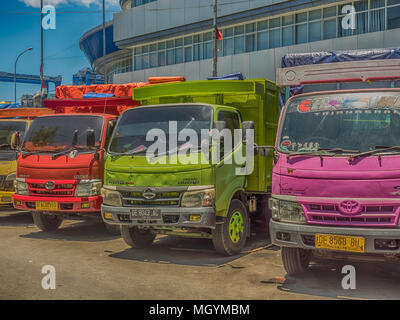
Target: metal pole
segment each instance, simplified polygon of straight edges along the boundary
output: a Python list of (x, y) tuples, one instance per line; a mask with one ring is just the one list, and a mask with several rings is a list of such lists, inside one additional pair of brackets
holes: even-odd
[(40, 10), (41, 10), (40, 14), (40, 18), (41, 36), (41, 49), (40, 75), (41, 84), (40, 87), (40, 106), (43, 106), (43, 78), (44, 80), (43, 74), (44, 70), (43, 59), (43, 50), (44, 52), (43, 45), (43, 24), (42, 26), (43, 18), (43, 0), (41, 0), (40, 3)]
[[(106, 41), (105, 24), (105, 0), (103, 0), (103, 58), (105, 57), (106, 53)], [(104, 83), (107, 83), (106, 78), (106, 68), (104, 63)]]
[(30, 47), (29, 48), (20, 53), (17, 57), (15, 61), (14, 68), (14, 103), (16, 104), (17, 97), (16, 90), (16, 71), (17, 63), (19, 59), (24, 53), (33, 49), (34, 48)]
[(218, 31), (217, 24), (217, 13), (218, 15), (217, 9), (218, 7), (217, 0), (214, 0), (214, 21), (213, 25), (214, 29), (214, 38), (213, 57), (213, 77), (217, 77), (218, 72), (217, 71), (217, 47), (218, 43), (217, 36)]

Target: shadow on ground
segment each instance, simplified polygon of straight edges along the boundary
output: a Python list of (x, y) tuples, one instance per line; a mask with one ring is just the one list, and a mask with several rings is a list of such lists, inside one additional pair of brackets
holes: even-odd
[(65, 220), (62, 224), (58, 230), (52, 231), (41, 231), (37, 229), (38, 231), (23, 235), (20, 236), (23, 238), (29, 238), (47, 240), (56, 240), (79, 241), (95, 242), (106, 241), (120, 238), (120, 236), (110, 234), (102, 222), (97, 220), (91, 221), (71, 221)]
[(0, 227), (3, 226), (13, 227), (24, 226), (33, 226), (33, 222), (32, 217), (30, 212), (17, 210), (14, 209), (9, 207), (0, 207)]
[[(379, 263), (334, 261), (328, 261), (320, 260), (311, 264), (309, 271), (300, 276), (286, 276), (286, 280), (284, 280), (282, 284), (278, 284), (277, 288), (281, 291), (311, 295), (321, 297), (344, 299), (400, 299), (400, 265), (391, 263)], [(341, 274), (342, 268), (344, 265), (351, 265), (355, 267), (356, 273), (356, 289), (348, 289), (346, 290), (342, 288), (342, 281), (346, 274)], [(269, 281), (260, 281), (266, 283)]]
[(172, 236), (158, 236), (151, 247), (144, 249), (130, 248), (120, 252), (111, 254), (110, 257), (120, 259), (154, 263), (161, 263), (196, 266), (210, 266), (214, 267), (227, 264), (248, 254), (253, 250), (257, 250), (270, 244), (270, 240), (266, 231), (265, 226), (258, 226), (252, 229), (252, 236), (248, 241), (244, 250), (241, 254), (234, 256), (222, 256), (215, 251), (212, 240), (208, 239), (201, 239), (187, 238)]

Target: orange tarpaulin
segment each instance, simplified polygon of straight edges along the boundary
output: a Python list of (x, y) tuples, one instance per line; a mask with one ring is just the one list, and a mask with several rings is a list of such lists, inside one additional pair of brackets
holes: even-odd
[(82, 98), (84, 94), (91, 92), (97, 93), (101, 93), (114, 94), (115, 97), (132, 97), (132, 89), (148, 85), (164, 83), (185, 81), (185, 77), (152, 77), (148, 79), (148, 82), (137, 82), (125, 84), (102, 84), (104, 85), (76, 86), (62, 85), (57, 87), (55, 95), (57, 99), (67, 99)]
[(12, 118), (17, 117), (28, 118), (32, 118), (56, 113), (55, 110), (50, 109), (46, 108), (12, 108), (8, 109), (1, 109), (0, 112), (0, 118)]

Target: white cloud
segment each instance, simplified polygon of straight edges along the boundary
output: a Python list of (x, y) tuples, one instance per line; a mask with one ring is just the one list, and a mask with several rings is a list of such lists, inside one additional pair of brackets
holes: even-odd
[[(44, 5), (52, 5), (56, 7), (61, 4), (80, 5), (87, 7), (88, 7), (93, 4), (99, 6), (99, 8), (102, 4), (102, 0), (44, 0)], [(40, 0), (18, 0), (22, 2), (23, 2), (28, 6), (36, 8), (40, 8)], [(119, 6), (119, 0), (106, 0), (106, 5), (109, 6)]]

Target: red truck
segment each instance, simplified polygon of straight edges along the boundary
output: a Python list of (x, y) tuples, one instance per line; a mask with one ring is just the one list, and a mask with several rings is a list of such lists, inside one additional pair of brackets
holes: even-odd
[[(119, 115), (125, 110), (140, 105), (129, 96), (133, 87), (145, 84), (88, 86), (62, 86), (57, 88), (56, 99), (44, 101), (44, 106), (55, 110), (55, 114), (36, 118), (26, 134), (18, 155), (17, 164), (16, 192), (13, 197), (14, 208), (31, 211), (35, 225), (43, 231), (55, 230), (60, 226), (64, 218), (75, 219), (79, 220), (94, 217), (100, 219), (100, 213), (102, 201), (100, 193), (103, 181), (105, 149)], [(85, 93), (98, 91), (105, 95), (101, 97), (87, 98), (82, 98)], [(107, 229), (113, 233), (119, 233), (119, 228), (106, 224)], [(110, 98), (107, 94), (114, 94)]]

